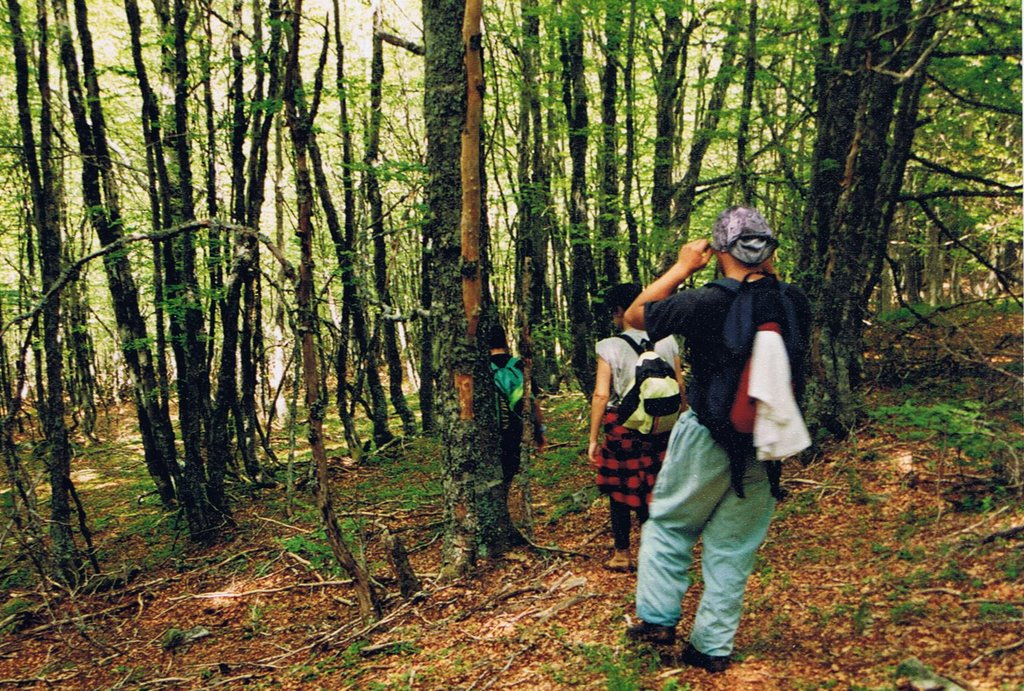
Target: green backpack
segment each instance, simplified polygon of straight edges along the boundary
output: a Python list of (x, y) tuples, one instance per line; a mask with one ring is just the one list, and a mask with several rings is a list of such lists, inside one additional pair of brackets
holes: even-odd
[(491, 361), (490, 365), (497, 391), (497, 409), (499, 425), (502, 430), (508, 430), (514, 416), (521, 421), (522, 415), (524, 391), (524, 372), (516, 365), (520, 362), (519, 358), (512, 356), (501, 368)]

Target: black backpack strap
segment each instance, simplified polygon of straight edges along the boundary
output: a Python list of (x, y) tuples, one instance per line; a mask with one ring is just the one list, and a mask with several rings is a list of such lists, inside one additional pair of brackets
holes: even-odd
[(635, 353), (639, 356), (644, 353), (646, 349), (629, 337), (621, 333), (614, 336), (619, 338), (628, 343)]

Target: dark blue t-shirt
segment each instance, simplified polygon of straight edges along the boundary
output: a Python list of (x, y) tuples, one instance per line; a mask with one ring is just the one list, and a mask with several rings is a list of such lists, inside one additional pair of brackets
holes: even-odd
[[(674, 334), (683, 337), (685, 344), (685, 358), (689, 366), (691, 376), (687, 384), (688, 403), (700, 419), (706, 419), (705, 402), (707, 398), (708, 383), (729, 364), (723, 340), (723, 323), (735, 294), (717, 287), (706, 285), (699, 288), (681, 291), (662, 300), (645, 304), (644, 310), (645, 328), (652, 341)], [(797, 319), (797, 334), (803, 344), (808, 342), (811, 317), (810, 304), (804, 292), (790, 284), (787, 288)], [(764, 280), (750, 282), (747, 287), (759, 290), (772, 288), (773, 281)], [(771, 320), (778, 320), (774, 314)]]

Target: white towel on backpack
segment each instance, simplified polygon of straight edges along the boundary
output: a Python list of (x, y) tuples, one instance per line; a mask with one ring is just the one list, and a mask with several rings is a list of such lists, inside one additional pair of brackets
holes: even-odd
[(811, 444), (810, 436), (794, 397), (789, 360), (782, 336), (774, 331), (758, 331), (755, 337), (751, 358), (751, 367), (748, 394), (757, 401), (753, 433), (753, 441), (759, 460), (780, 460), (808, 448)]

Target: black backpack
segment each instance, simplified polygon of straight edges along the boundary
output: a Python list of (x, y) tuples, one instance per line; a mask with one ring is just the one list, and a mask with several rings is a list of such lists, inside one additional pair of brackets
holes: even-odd
[[(764, 273), (756, 288), (746, 277), (742, 282), (726, 278), (719, 279), (707, 284), (731, 294), (732, 299), (723, 323), (722, 344), (714, 374), (708, 381), (704, 400), (699, 413), (700, 422), (709, 429), (712, 436), (726, 451), (729, 457), (732, 485), (738, 496), (744, 497), (742, 479), (748, 463), (754, 456), (753, 435), (747, 430), (737, 430), (732, 418), (743, 373), (748, 364), (758, 327), (768, 321), (780, 324), (791, 369), (791, 375), (798, 401), (802, 393), (804, 384), (803, 365), (807, 349), (799, 331), (796, 309), (788, 292), (789, 285), (770, 273)], [(773, 497), (783, 498), (780, 483), (781, 462), (769, 461), (767, 467)]]

